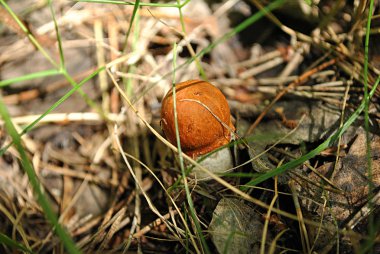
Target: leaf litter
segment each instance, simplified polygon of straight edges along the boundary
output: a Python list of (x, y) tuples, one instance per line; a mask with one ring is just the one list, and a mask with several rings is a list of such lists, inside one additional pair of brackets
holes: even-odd
[[(293, 1), (291, 7), (283, 7), (208, 51), (207, 47), (231, 29), (258, 11), (263, 1), (234, 1), (216, 2), (192, 1), (183, 8), (184, 34), (178, 9), (166, 7), (140, 7), (139, 20), (127, 42), (127, 51), (123, 52), (122, 44), (134, 7), (120, 5), (62, 1), (53, 4), (61, 34), (67, 72), (77, 82), (88, 76), (104, 59), (113, 78), (124, 87), (126, 93), (145, 120), (155, 129), (160, 131), (159, 118), (160, 102), (172, 83), (173, 57), (172, 46), (175, 41), (178, 45), (177, 66), (187, 65), (175, 71), (176, 82), (200, 77), (203, 69), (209, 81), (219, 87), (228, 99), (236, 124), (238, 137), (242, 137), (279, 93), (279, 100), (270, 108), (244, 142), (240, 138), (235, 148), (235, 171), (223, 178), (237, 188), (247, 182), (247, 178), (263, 173), (310, 151), (335, 131), (363, 98), (362, 66), (364, 59), (362, 41), (367, 8), (357, 3), (344, 5), (330, 1)], [(102, 250), (116, 253), (128, 250), (148, 252), (199, 252), (203, 250), (189, 216), (178, 164), (175, 155), (151, 133), (124, 101), (111, 81), (111, 75), (102, 80), (93, 79), (82, 87), (88, 99), (76, 93), (41, 121), (39, 125), (22, 137), (26, 150), (43, 187), (61, 222), (84, 253)], [(367, 174), (366, 136), (361, 118), (345, 133), (340, 141), (299, 167), (263, 183), (247, 192), (251, 196), (297, 216), (297, 220), (271, 212), (271, 216), (265, 217), (267, 210), (248, 202), (214, 181), (205, 183), (189, 178), (193, 201), (207, 243), (214, 253), (255, 253), (262, 251), (330, 252), (351, 253), (360, 249), (360, 242), (367, 237), (367, 223), (379, 210), (379, 93), (378, 89), (370, 105), (370, 134), (372, 177)], [(0, 226), (6, 235), (39, 253), (47, 253), (59, 248), (59, 238), (54, 234), (34, 196), (15, 149), (11, 147), (0, 157)], [(72, 85), (62, 74), (18, 82), (2, 88), (1, 94), (16, 125), (21, 128), (28, 125), (69, 90)], [(0, 60), (1, 81), (52, 68), (50, 64), (23, 35), (19, 26), (7, 15), (1, 15)], [(55, 59), (59, 58), (52, 19), (47, 6), (9, 1), (11, 6), (41, 44)], [(113, 139), (115, 124), (121, 130), (120, 140), (136, 176), (132, 178)], [(371, 43), (369, 82), (371, 88), (379, 72), (377, 61), (379, 54), (377, 47)], [(11, 141), (1, 124), (2, 148)], [(335, 58), (336, 63), (321, 71), (315, 67)], [(203, 57), (190, 63), (189, 58), (203, 52)], [(1, 252), (10, 252), (12, 248), (2, 245)], [(106, 117), (102, 116), (91, 101), (98, 105)], [(294, 87), (281, 93), (291, 83)], [(372, 38), (375, 42), (378, 35), (374, 33)], [(267, 240), (262, 245), (263, 233)], [(374, 18), (374, 30), (378, 26)], [(270, 219), (269, 227), (264, 224)]]

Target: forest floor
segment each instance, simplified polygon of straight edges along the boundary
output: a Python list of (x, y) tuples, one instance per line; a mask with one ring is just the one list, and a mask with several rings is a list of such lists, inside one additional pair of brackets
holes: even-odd
[[(0, 146), (0, 253), (327, 253), (380, 253), (380, 87), (380, 5), (379, 1), (284, 0), (218, 1), (199, 0), (170, 2), (92, 0), (82, 1), (0, 1)], [(174, 84), (193, 79), (206, 80), (220, 89), (227, 99), (235, 129), (232, 140), (227, 146), (233, 157), (233, 169), (215, 174), (201, 166), (197, 166), (209, 179), (201, 179), (191, 170), (194, 161), (168, 142), (161, 128), (161, 101)]]

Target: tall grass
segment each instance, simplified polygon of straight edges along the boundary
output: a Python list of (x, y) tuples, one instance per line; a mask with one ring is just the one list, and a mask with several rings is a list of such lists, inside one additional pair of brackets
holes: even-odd
[[(33, 167), (21, 142), (21, 137), (33, 129), (46, 116), (53, 111), (76, 92), (79, 92), (87, 103), (101, 114), (103, 114), (98, 105), (87, 97), (80, 89), (85, 83), (96, 76), (105, 69), (101, 67), (77, 84), (67, 70), (64, 55), (64, 51), (62, 45), (62, 41), (55, 15), (52, 0), (48, 1), (49, 6), (54, 24), (58, 46), (60, 62), (56, 63), (44, 48), (40, 45), (38, 41), (12, 10), (4, 0), (0, 0), (0, 2), (18, 24), (25, 33), (30, 41), (45, 58), (51, 63), (54, 68), (47, 70), (28, 74), (6, 80), (0, 81), (0, 87), (9, 86), (14, 83), (57, 75), (61, 75), (67, 79), (74, 87), (52, 105), (34, 121), (27, 126), (18, 134), (12, 123), (12, 119), (8, 112), (5, 104), (0, 99), (0, 113), (4, 121), (6, 129), (9, 134), (12, 138), (12, 143), (4, 147), (0, 151), (2, 156), (12, 144), (16, 147), (21, 157), (20, 161), (27, 175), (46, 217), (49, 221), (60, 239), (69, 253), (79, 253), (78, 249), (62, 225), (58, 223), (57, 216), (52, 210), (51, 206), (43, 190)], [(174, 72), (178, 68), (184, 68), (193, 61), (201, 57), (210, 51), (219, 44), (227, 40), (252, 24), (262, 17), (268, 12), (278, 7), (283, 4), (284, 0), (278, 0), (257, 13), (207, 47), (197, 55), (191, 58), (184, 64), (180, 66), (175, 66), (175, 60), (173, 60)], [(126, 48), (130, 32), (132, 29), (133, 21), (140, 6), (161, 7), (172, 8), (170, 7), (178, 8), (182, 22), (183, 18), (181, 10), (189, 1), (179, 2), (176, 4), (148, 3), (116, 1), (92, 1), (90, 0), (85, 2), (113, 4), (133, 5), (134, 8), (129, 28), (125, 38), (124, 49)], [(191, 216), (196, 226), (203, 250), (209, 252), (199, 223), (197, 218), (188, 187), (186, 189)], [(29, 253), (30, 250), (4, 235), (1, 235), (0, 242), (6, 245), (20, 249)]]
[[(35, 171), (21, 142), (21, 137), (37, 126), (40, 121), (63, 103), (72, 95), (77, 92), (81, 94), (83, 98), (91, 107), (95, 109), (106, 119), (107, 117), (98, 105), (87, 96), (81, 89), (89, 80), (97, 76), (100, 72), (104, 71), (106, 67), (100, 67), (77, 84), (67, 71), (62, 44), (62, 40), (53, 7), (53, 2), (49, 0), (48, 2), (54, 24), (58, 46), (60, 62), (56, 63), (46, 50), (41, 46), (33, 35), (21, 21), (4, 0), (0, 0), (0, 2), (23, 30), (29, 40), (46, 59), (54, 66), (50, 69), (0, 81), (0, 87), (10, 86), (18, 82), (59, 75), (63, 76), (73, 87), (35, 120), (18, 133), (12, 123), (12, 118), (9, 114), (8, 109), (0, 97), (0, 115), (4, 121), (6, 130), (12, 139), (12, 143), (0, 149), (0, 155), (4, 154), (11, 145), (15, 146), (20, 156), (20, 162), (28, 177), (37, 199), (46, 217), (68, 253), (80, 253), (73, 240), (63, 226), (58, 221), (57, 216), (53, 211), (49, 202), (42, 188)], [(241, 188), (245, 191), (268, 179), (279, 175), (291, 170), (318, 155), (323, 151), (333, 145), (358, 118), (364, 110), (367, 144), (367, 155), (369, 182), (369, 189), (373, 190), (372, 179), (371, 150), (369, 136), (369, 103), (377, 88), (380, 81), (380, 77), (378, 77), (371, 90), (368, 89), (368, 61), (370, 28), (374, 1), (371, 0), (367, 24), (365, 43), (364, 82), (364, 99), (355, 111), (334, 134), (329, 137), (316, 148), (301, 157), (254, 178)], [(200, 248), (193, 246), (197, 252), (210, 252), (199, 221), (186, 177), (188, 173), (185, 169), (180, 143), (176, 110), (175, 74), (179, 69), (188, 67), (193, 61), (197, 61), (220, 44), (236, 35), (275, 9), (283, 5), (286, 0), (276, 0), (254, 14), (216, 40), (199, 52), (180, 65), (176, 65), (176, 43), (173, 47), (173, 71), (162, 75), (162, 79), (169, 78), (172, 74), (175, 123), (179, 158), (182, 177), (186, 194), (187, 204), (184, 210), (188, 208), (189, 214), (199, 239)], [(126, 51), (130, 34), (133, 29), (139, 8), (144, 6), (151, 7), (177, 8), (182, 25), (182, 32), (186, 34), (185, 28), (183, 24), (182, 8), (188, 4), (190, 0), (174, 3), (157, 3), (131, 2), (112, 0), (85, 0), (80, 2), (126, 5), (133, 6), (133, 11), (124, 42), (123, 51)], [(380, 225), (374, 222), (374, 218), (371, 213), (368, 226), (369, 237), (362, 249), (370, 250), (375, 242), (376, 230)], [(0, 232), (0, 243), (15, 249), (29, 253), (34, 253), (30, 249)], [(156, 82), (146, 88), (141, 94), (134, 97), (132, 102), (136, 102), (159, 82)], [(201, 76), (206, 79), (208, 77), (200, 66), (199, 71)], [(189, 229), (185, 234), (191, 234)]]

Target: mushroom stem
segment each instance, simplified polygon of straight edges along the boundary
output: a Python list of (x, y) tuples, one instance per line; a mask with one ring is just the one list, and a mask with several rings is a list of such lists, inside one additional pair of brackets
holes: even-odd
[[(200, 165), (206, 168), (211, 172), (217, 174), (222, 174), (230, 172), (233, 168), (233, 161), (232, 154), (228, 146), (215, 152), (210, 153), (205, 155), (200, 159), (205, 158), (199, 162)], [(197, 167), (195, 167), (192, 172), (192, 176), (199, 181), (206, 181), (211, 179), (211, 178), (208, 174)]]

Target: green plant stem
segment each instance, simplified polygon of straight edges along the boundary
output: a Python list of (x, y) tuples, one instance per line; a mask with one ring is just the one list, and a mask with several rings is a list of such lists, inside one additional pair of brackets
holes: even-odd
[[(202, 233), (202, 230), (200, 224), (196, 215), (196, 213), (187, 181), (185, 169), (180, 140), (180, 135), (178, 125), (178, 118), (176, 100), (176, 94), (175, 75), (175, 71), (173, 71), (172, 93), (173, 101), (174, 121), (176, 133), (177, 146), (178, 150), (180, 164), (186, 195), (190, 211), (190, 214), (195, 225), (197, 232), (202, 244), (205, 253), (210, 253), (209, 249)], [(173, 49), (173, 70), (176, 66), (176, 48), (177, 46), (174, 42)]]
[[(368, 182), (369, 194), (372, 193), (375, 187), (373, 183), (372, 166), (372, 160), (371, 143), (369, 129), (369, 108), (370, 98), (368, 95), (368, 68), (369, 46), (369, 42), (371, 23), (373, 10), (374, 0), (370, 0), (370, 6), (368, 12), (367, 24), (365, 40), (364, 57), (364, 105), (365, 103), (364, 112), (364, 124), (366, 136), (366, 152), (367, 166)], [(368, 222), (369, 244), (373, 244), (375, 240), (376, 235), (374, 227), (374, 217), (373, 212), (369, 214)], [(370, 198), (369, 203), (369, 209), (372, 211), (374, 207), (373, 201)]]
[(18, 249), (26, 253), (32, 253), (30, 254), (34, 253), (29, 249), (23, 245), (17, 242), (10, 238), (6, 235), (0, 232), (0, 243), (4, 244), (14, 249)]
[[(39, 121), (55, 109), (65, 101), (75, 92), (81, 87), (88, 81), (94, 77), (100, 72), (106, 69), (104, 68), (106, 67), (101, 67), (85, 78), (79, 83), (75, 85), (72, 89), (63, 96), (56, 102), (47, 110), (42, 114), (38, 118), (23, 129), (19, 135), (20, 137), (28, 132), (32, 129), (37, 125)], [(12, 141), (10, 144), (0, 149), (0, 156), (2, 156), (13, 143)]]
[(44, 212), (45, 216), (52, 225), (56, 233), (62, 241), (68, 253), (80, 253), (75, 244), (71, 238), (65, 230), (59, 223), (56, 215), (51, 207), (49, 202), (44, 194), (33, 167), (27, 156), (27, 155), (21, 143), (20, 135), (17, 132), (13, 124), (12, 123), (11, 118), (1, 97), (0, 98), (0, 114), (3, 119), (5, 123), (5, 127), (10, 136), (12, 137), (13, 143), (20, 155), (22, 167), (28, 175), (29, 181), (34, 191), (37, 195), (37, 199)]
[[(182, 64), (176, 67), (173, 71), (176, 71), (183, 68), (191, 63), (196, 59), (200, 59), (206, 54), (208, 53), (218, 45), (226, 41), (237, 34), (245, 29), (263, 17), (268, 13), (282, 6), (286, 1), (284, 0), (276, 0), (268, 5), (264, 8), (250, 17), (248, 18), (233, 29), (222, 36), (191, 58)], [(136, 97), (132, 100), (132, 104), (136, 103), (139, 100), (151, 89), (162, 80), (168, 78), (172, 73), (170, 72), (163, 75), (160, 80), (155, 82), (142, 91), (140, 95), (136, 95)]]
[[(53, 19), (55, 27), (56, 33), (59, 49), (61, 64), (59, 65), (55, 62), (40, 44), (33, 35), (21, 21), (14, 12), (4, 1), (5, 0), (0, 0), (0, 2), (12, 17), (17, 23), (26, 35), (31, 42), (43, 55), (57, 70), (57, 72), (61, 73), (74, 88), (77, 84), (74, 80), (68, 73), (64, 66), (64, 57), (62, 45), (61, 38), (58, 28), (57, 21), (56, 23), (55, 14), (52, 5), (51, 0), (49, 0), (49, 4)], [(104, 118), (106, 118), (100, 107), (97, 106), (83, 91), (79, 89), (78, 92), (84, 99), (89, 106), (93, 108)]]
[(54, 67), (58, 69), (58, 65), (57, 64), (44, 49), (39, 43), (33, 35), (21, 21), (13, 11), (7, 4), (4, 0), (0, 0), (0, 2), (12, 17), (27, 36), (27, 37), (32, 44), (41, 52), (44, 56)]
[(63, 74), (62, 73), (62, 72), (56, 69), (48, 69), (50, 70), (46, 70), (33, 73), (27, 74), (26, 75), (14, 78), (12, 78), (0, 81), (0, 88), (3, 87), (7, 86), (14, 83), (19, 82), (35, 79), (45, 77), (59, 75)]
[[(336, 133), (332, 135), (316, 148), (305, 155), (299, 158), (289, 162), (258, 177), (248, 182), (245, 186), (241, 187), (242, 190), (247, 190), (251, 186), (255, 186), (260, 183), (264, 181), (277, 175), (281, 174), (302, 164), (306, 161), (314, 157), (324, 150), (331, 146), (335, 142), (351, 125), (361, 114), (365, 107), (365, 101), (364, 99), (358, 108), (348, 119), (341, 128), (338, 129)], [(369, 95), (369, 98), (373, 96), (375, 92), (380, 80), (380, 75), (374, 85)]]
[(51, 14), (53, 19), (54, 25), (55, 30), (58, 43), (59, 52), (60, 58), (60, 69), (65, 69), (65, 63), (63, 49), (61, 37), (58, 27), (57, 21), (55, 15), (55, 13), (53, 7), (52, 0), (48, 0), (48, 2)]
[(130, 22), (129, 21), (129, 26), (125, 38), (123, 46), (123, 52), (126, 52), (127, 47), (128, 43), (128, 39), (132, 29), (132, 25), (134, 24), (134, 20), (135, 18), (140, 5), (140, 0), (138, 0), (134, 3), (134, 7)]
[[(180, 18), (181, 28), (184, 35), (186, 36), (186, 29), (183, 15), (182, 10), (182, 9), (185, 5), (180, 6), (180, 0), (177, 0), (177, 4), (181, 7), (178, 7), (179, 14)], [(200, 60), (199, 58), (195, 58), (194, 60), (201, 77), (202, 77), (203, 80), (208, 80), (207, 76), (204, 70), (201, 65)], [(191, 54), (193, 54), (193, 49), (191, 48)], [(188, 44), (188, 47), (192, 47), (190, 46), (192, 45)]]

